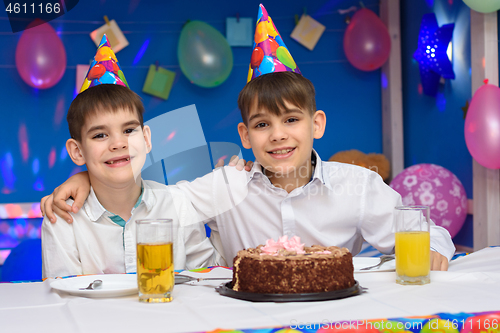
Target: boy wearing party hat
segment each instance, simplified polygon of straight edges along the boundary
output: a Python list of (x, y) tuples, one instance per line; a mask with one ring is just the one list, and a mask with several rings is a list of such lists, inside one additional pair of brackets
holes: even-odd
[(215, 263), (216, 254), (212, 245), (190, 202), (182, 193), (174, 188), (169, 189), (164, 185), (141, 179), (141, 171), (148, 153), (151, 149), (151, 133), (149, 127), (143, 124), (144, 107), (139, 96), (129, 89), (116, 57), (104, 35), (80, 92), (70, 106), (67, 117), (71, 137), (66, 144), (67, 151), (74, 163), (80, 166), (86, 165), (91, 187), (82, 209), (77, 213), (72, 213), (73, 223), (51, 223), (45, 216), (42, 226), (42, 236), (43, 278), (84, 274), (127, 273), (136, 271), (136, 220), (151, 218), (172, 218), (174, 229), (174, 265), (176, 269), (204, 267)]
[[(249, 174), (227, 167), (216, 169), (213, 173), (189, 183), (180, 183), (176, 186), (187, 194), (196, 209), (219, 234), (226, 260), (229, 264), (239, 250), (263, 244), (268, 239), (277, 239), (284, 235), (290, 236), (299, 235), (305, 244), (347, 247), (354, 255), (359, 253), (364, 239), (383, 253), (391, 253), (394, 249), (394, 236), (392, 229), (394, 207), (402, 204), (400, 195), (384, 183), (378, 174), (367, 169), (351, 165), (332, 162), (323, 162), (313, 148), (313, 141), (322, 137), (326, 123), (325, 112), (316, 109), (314, 87), (310, 81), (303, 77), (264, 6), (260, 5), (247, 84), (240, 93), (238, 103), (243, 121), (237, 126), (243, 146), (253, 151), (256, 160)], [(455, 249), (448, 232), (443, 228), (433, 225), (431, 229), (432, 270), (446, 270)], [(75, 188), (87, 185), (80, 179), (76, 182)], [(68, 210), (67, 206), (57, 208)]]

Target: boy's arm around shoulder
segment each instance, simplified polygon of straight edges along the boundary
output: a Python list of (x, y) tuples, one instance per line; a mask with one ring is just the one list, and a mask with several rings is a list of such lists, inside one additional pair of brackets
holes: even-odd
[(183, 192), (190, 201), (203, 221), (213, 220), (217, 216), (231, 209), (240, 202), (245, 199), (248, 193), (247, 182), (248, 182), (249, 172), (230, 166), (226, 166), (217, 168), (205, 176), (196, 179), (190, 182), (186, 181), (181, 181), (173, 186)]
[[(47, 217), (44, 217), (41, 228), (42, 248), (42, 278), (55, 277), (59, 277), (82, 274), (82, 266), (80, 260), (74, 232), (74, 228), (73, 224), (69, 224), (64, 221), (57, 215), (57, 223), (51, 223)], [(71, 204), (72, 200), (67, 200)]]

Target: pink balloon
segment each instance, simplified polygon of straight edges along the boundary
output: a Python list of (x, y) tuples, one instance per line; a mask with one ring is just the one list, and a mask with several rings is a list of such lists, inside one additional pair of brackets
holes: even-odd
[(32, 28), (29, 28), (22, 33), (16, 48), (16, 67), (22, 79), (29, 85), (36, 88), (44, 89), (49, 88), (57, 84), (64, 74), (66, 67), (66, 52), (63, 44), (53, 28), (47, 22)]
[(422, 205), (429, 206), (431, 218), (436, 224), (447, 229), (453, 238), (461, 229), (466, 218), (468, 204), (466, 192), (460, 180), (450, 171), (443, 167), (432, 164), (418, 164), (405, 169), (392, 180), (390, 186), (401, 195), (404, 205)]
[(500, 88), (490, 84), (485, 84), (476, 91), (473, 97), (467, 112), (464, 129), (466, 145), (473, 158), (479, 163), (485, 167), (492, 169), (500, 169)]
[(350, 23), (345, 31), (343, 43), (344, 51), (349, 62), (358, 69), (365, 71), (372, 71), (382, 66), (387, 60), (390, 54), (391, 42), (387, 28), (377, 15), (369, 9), (363, 8), (356, 12), (352, 18)]

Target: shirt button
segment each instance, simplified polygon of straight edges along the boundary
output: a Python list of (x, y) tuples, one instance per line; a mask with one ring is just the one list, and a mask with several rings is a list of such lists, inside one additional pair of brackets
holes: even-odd
[(128, 258), (128, 262), (131, 263), (133, 262), (133, 258), (129, 257), (131, 258)]

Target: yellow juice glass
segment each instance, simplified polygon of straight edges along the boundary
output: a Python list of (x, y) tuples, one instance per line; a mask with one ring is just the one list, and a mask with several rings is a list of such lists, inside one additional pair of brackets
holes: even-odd
[(174, 271), (173, 248), (172, 219), (145, 219), (136, 221), (137, 225), (137, 274), (139, 294), (139, 301), (151, 303), (160, 303), (172, 301), (172, 292), (174, 285)]
[(395, 230), (396, 276), (396, 282), (400, 284), (406, 284), (415, 285), (425, 284), (430, 282), (430, 234), (429, 230), (430, 226), (429, 211), (429, 207), (425, 206), (401, 206), (395, 208)]

